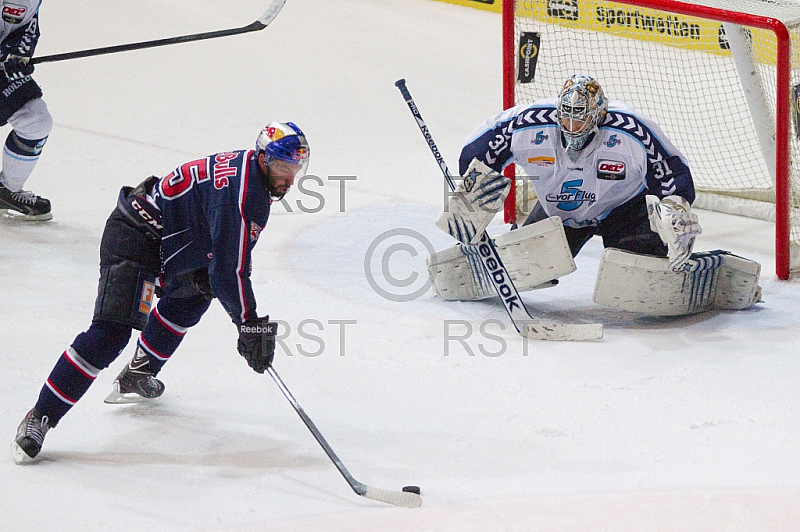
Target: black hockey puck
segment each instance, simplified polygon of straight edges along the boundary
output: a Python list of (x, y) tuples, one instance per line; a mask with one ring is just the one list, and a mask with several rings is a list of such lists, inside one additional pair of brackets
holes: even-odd
[(408, 492), (413, 493), (419, 495), (420, 493), (420, 488), (419, 486), (415, 486), (411, 485), (413, 486), (404, 486), (402, 489), (403, 492)]

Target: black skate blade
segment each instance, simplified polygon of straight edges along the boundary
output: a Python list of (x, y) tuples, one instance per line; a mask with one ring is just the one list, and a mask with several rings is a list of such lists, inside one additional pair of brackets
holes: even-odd
[(132, 404), (150, 402), (154, 399), (144, 397), (134, 393), (121, 393), (115, 389), (104, 399), (104, 403), (109, 404)]

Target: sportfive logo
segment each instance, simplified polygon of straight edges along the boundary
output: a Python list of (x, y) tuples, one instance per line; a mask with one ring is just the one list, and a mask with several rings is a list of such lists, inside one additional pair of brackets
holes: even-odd
[(21, 22), (24, 18), (27, 11), (26, 7), (14, 4), (4, 4), (2, 10), (2, 14), (3, 20), (11, 24), (17, 24)]
[(140, 294), (139, 307), (138, 305), (139, 312), (147, 315), (150, 313), (152, 306), (152, 302), (155, 291), (155, 284), (149, 281), (145, 280), (142, 284), (142, 289)]
[(625, 165), (623, 162), (610, 160), (600, 160), (598, 164), (597, 175), (597, 179), (608, 180), (624, 180), (626, 173)]

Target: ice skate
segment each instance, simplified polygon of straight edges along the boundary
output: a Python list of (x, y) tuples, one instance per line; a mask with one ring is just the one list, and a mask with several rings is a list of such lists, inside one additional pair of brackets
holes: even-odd
[(22, 190), (18, 192), (13, 192), (0, 183), (0, 216), (11, 217), (15, 219), (31, 221), (47, 221), (52, 219), (51, 206), (50, 201), (35, 194), (33, 192)]
[(47, 416), (42, 416), (36, 409), (32, 409), (24, 418), (18, 428), (17, 435), (11, 446), (14, 460), (18, 465), (32, 461), (39, 453), (43, 444), (44, 437), (50, 428), (49, 424), (49, 420)]
[(112, 391), (103, 401), (108, 404), (122, 404), (146, 402), (162, 395), (165, 389), (163, 382), (156, 378), (150, 369), (149, 356), (138, 345), (134, 357), (125, 367), (114, 382)]

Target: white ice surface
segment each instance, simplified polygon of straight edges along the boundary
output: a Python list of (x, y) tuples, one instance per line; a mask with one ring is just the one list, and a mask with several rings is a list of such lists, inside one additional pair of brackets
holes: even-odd
[[(117, 407), (101, 403), (117, 373), (132, 353), (130, 345), (46, 440), (39, 463), (22, 467), (0, 459), (0, 530), (231, 531), (474, 531), (768, 531), (800, 529), (800, 313), (800, 285), (776, 280), (772, 255), (773, 228), (765, 222), (702, 212), (698, 249), (726, 249), (763, 262), (763, 303), (750, 310), (671, 319), (649, 319), (606, 310), (590, 300), (602, 244), (592, 240), (578, 258), (578, 270), (555, 288), (524, 294), (531, 311), (555, 320), (604, 323), (605, 339), (590, 343), (527, 343), (512, 330), (499, 303), (445, 303), (428, 293), (410, 302), (389, 301), (376, 293), (365, 275), (365, 254), (384, 231), (403, 230), (377, 246), (368, 267), (381, 282), (383, 256), (392, 279), (409, 281), (404, 294), (422, 286), (425, 251), (413, 230), (438, 249), (450, 243), (433, 225), (444, 194), (441, 175), (393, 82), (404, 76), (444, 156), (454, 169), (461, 142), (475, 126), (501, 108), (500, 16), (424, 0), (292, 0), (265, 31), (223, 39), (40, 65), (35, 74), (55, 119), (55, 128), (28, 188), (53, 200), (54, 221), (44, 224), (0, 223), (0, 361), (0, 431), (8, 445), (60, 353), (89, 323), (95, 299), (100, 235), (120, 186), (165, 173), (184, 161), (218, 151), (251, 147), (260, 128), (270, 120), (295, 120), (312, 143), (312, 171), (320, 180), (290, 194), (287, 206), (277, 205), (254, 255), (253, 279), (260, 310), (288, 323), (292, 330), (277, 351), (275, 368), (355, 477), (374, 487), (396, 490), (409, 483), (422, 486), (423, 508), (397, 509), (355, 496), (270, 379), (253, 373), (235, 351), (236, 330), (216, 302), (161, 373), (168, 389), (158, 404)], [(210, 0), (43, 2), (39, 55), (245, 25), (264, 13), (267, 1), (242, 0), (224, 5)], [(474, 331), (463, 344), (451, 338)]]

